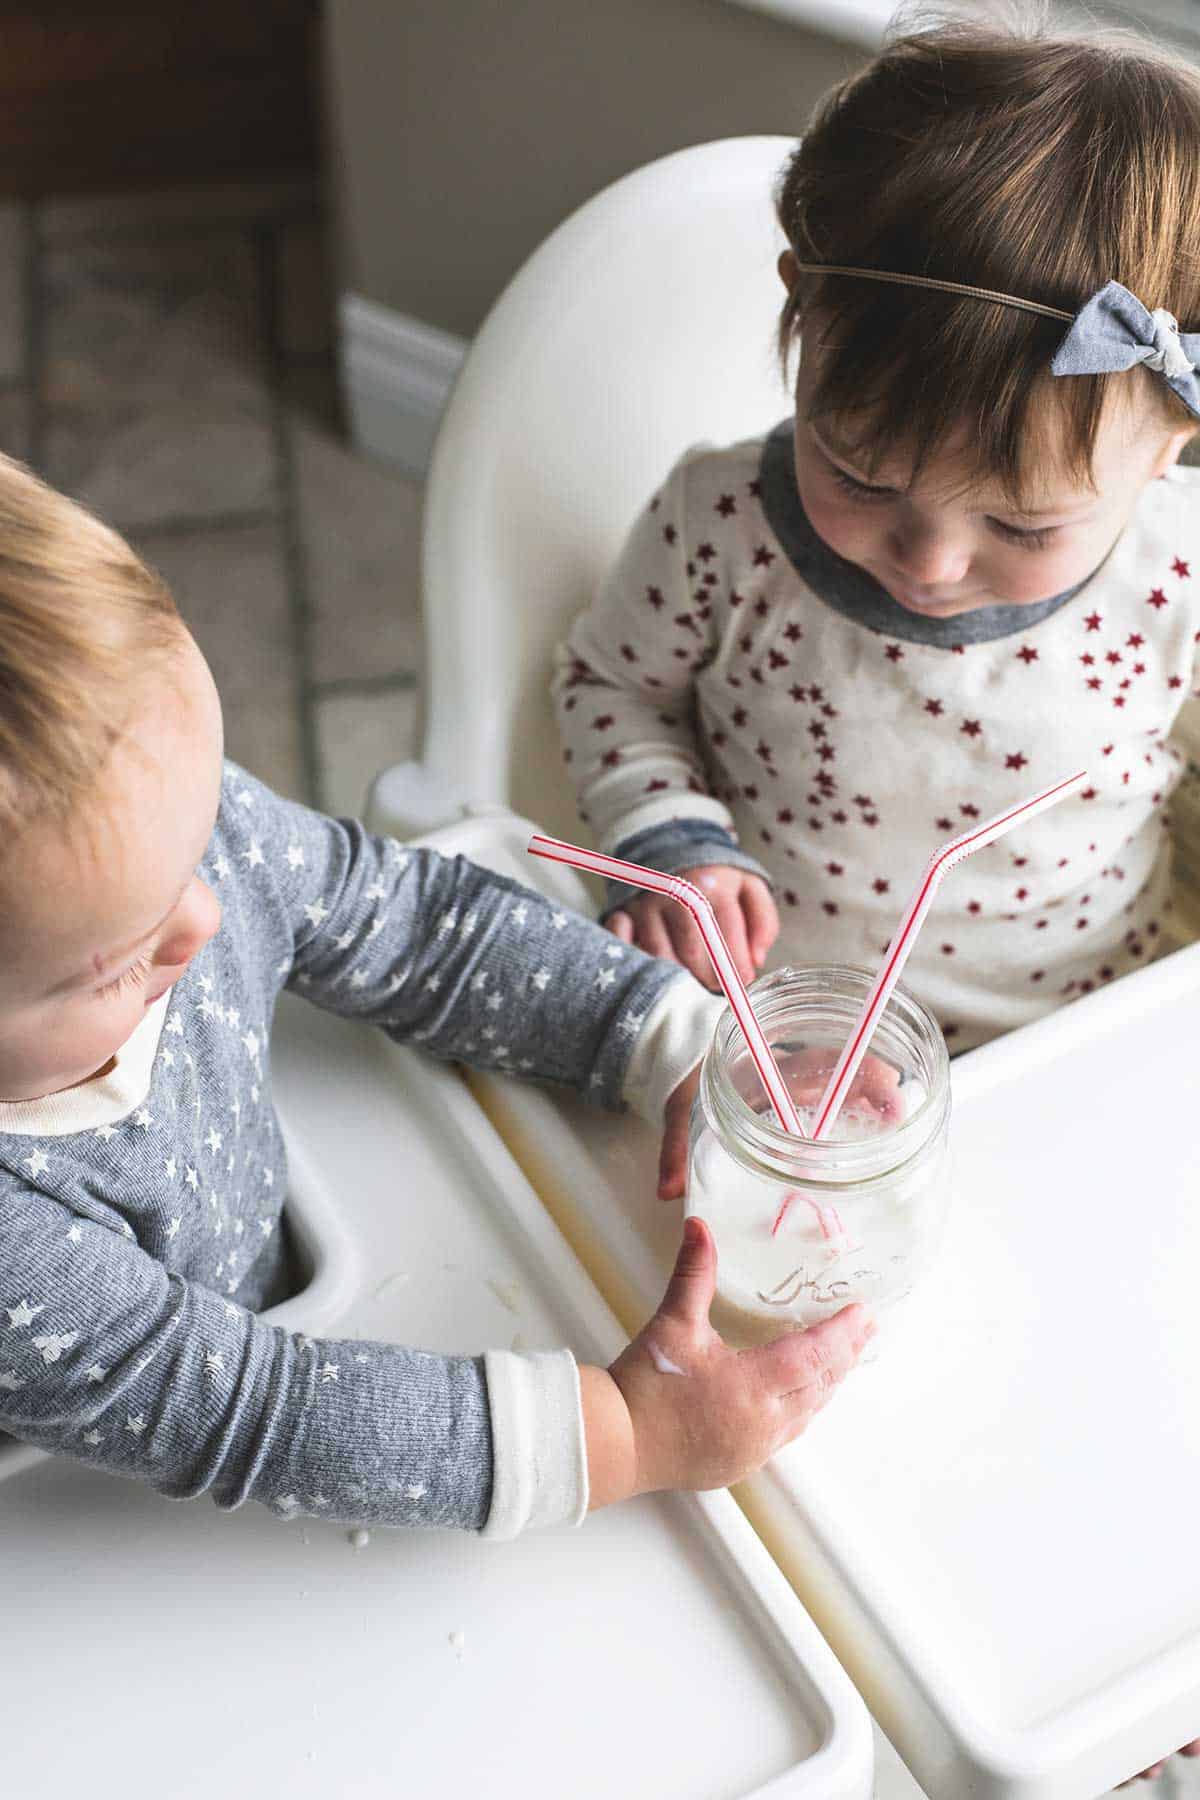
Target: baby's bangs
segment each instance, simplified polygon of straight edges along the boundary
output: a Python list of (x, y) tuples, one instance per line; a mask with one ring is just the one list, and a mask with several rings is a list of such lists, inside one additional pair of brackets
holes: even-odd
[(1103, 409), (1107, 376), (1052, 377), (1047, 367), (1067, 327), (1061, 322), (985, 301), (835, 277), (821, 279), (796, 310), (791, 327), (816, 353), (817, 378), (807, 408), (808, 421), (831, 430), (865, 479), (872, 481), (889, 456), (907, 462), (914, 481), (960, 432), (967, 451), (956, 445), (965, 483), (990, 480), (999, 486), (1012, 510), (1024, 511), (1044, 500), (1047, 471), (1074, 487), (1094, 486), (1092, 452)]

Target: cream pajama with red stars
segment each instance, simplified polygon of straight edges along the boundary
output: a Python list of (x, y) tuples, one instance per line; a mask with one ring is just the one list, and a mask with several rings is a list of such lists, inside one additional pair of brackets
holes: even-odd
[(929, 855), (943, 840), (1084, 766), (1090, 777), (1081, 793), (971, 857), (940, 889), (904, 980), (937, 1016), (954, 1051), (1030, 1021), (1138, 965), (1166, 945), (1170, 851), (1165, 810), (1183, 761), (1166, 736), (1194, 684), (1200, 595), (1200, 469), (1175, 469), (1147, 487), (1125, 532), (1087, 582), (1048, 603), (931, 620), (906, 612), (871, 578), (827, 549), (805, 520), (792, 473), (790, 421), (763, 439), (686, 453), (635, 524), (614, 570), (556, 657), (555, 694), (566, 759), (586, 818), (600, 847), (668, 870), (710, 862), (761, 868), (774, 888), (783, 926), (768, 965), (833, 961), (876, 965)]

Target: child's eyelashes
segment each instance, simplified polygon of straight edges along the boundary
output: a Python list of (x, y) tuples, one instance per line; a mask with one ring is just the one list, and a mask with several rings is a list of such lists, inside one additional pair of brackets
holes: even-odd
[(1031, 528), (1021, 528), (1010, 526), (999, 520), (990, 520), (993, 527), (1003, 535), (1029, 549), (1040, 549), (1045, 547), (1059, 529), (1058, 527)]
[(140, 986), (144, 984), (153, 965), (153, 957), (148, 954), (144, 954), (119, 976), (113, 980), (94, 990), (95, 998), (109, 997), (125, 989)]
[(836, 484), (845, 492), (857, 498), (870, 502), (890, 499), (895, 497), (895, 489), (869, 486), (856, 480), (835, 465), (829, 464), (829, 470)]
[[(1000, 535), (1026, 549), (1037, 550), (1045, 548), (1060, 527), (1022, 528), (1009, 525), (997, 519), (989, 519), (989, 523)], [(843, 492), (864, 503), (887, 501), (896, 498), (896, 490), (884, 487), (875, 487), (859, 482), (835, 465), (829, 464), (830, 473), (835, 483)]]

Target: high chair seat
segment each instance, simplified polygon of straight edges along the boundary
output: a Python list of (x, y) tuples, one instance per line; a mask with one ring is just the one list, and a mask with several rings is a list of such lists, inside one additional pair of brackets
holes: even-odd
[(508, 805), (562, 834), (577, 829), (574, 800), (564, 779), (547, 690), (552, 648), (598, 584), (637, 512), (678, 455), (692, 442), (733, 442), (774, 425), (791, 407), (775, 355), (774, 331), (784, 292), (774, 266), (785, 241), (774, 220), (771, 191), (794, 141), (782, 136), (724, 140), (681, 151), (626, 176), (580, 208), (534, 253), (498, 300), (469, 350), (438, 434), (426, 493), (422, 585), (427, 652), (423, 762), (387, 771), (375, 785), (372, 812), (402, 834), (446, 822), (465, 806)]

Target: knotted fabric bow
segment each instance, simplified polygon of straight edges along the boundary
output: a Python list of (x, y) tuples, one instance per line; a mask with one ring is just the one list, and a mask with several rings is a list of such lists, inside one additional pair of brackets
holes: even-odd
[(1200, 418), (1200, 333), (1181, 334), (1176, 318), (1162, 307), (1151, 312), (1123, 285), (1111, 279), (1079, 311), (1049, 365), (1054, 376), (1119, 372), (1140, 364), (1161, 375), (1194, 415)]

